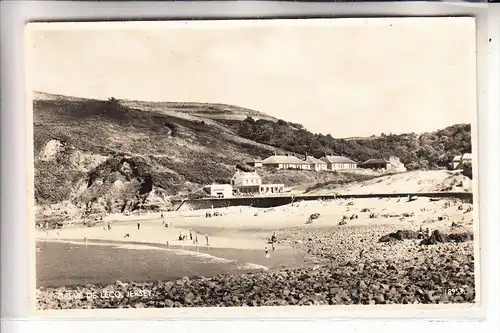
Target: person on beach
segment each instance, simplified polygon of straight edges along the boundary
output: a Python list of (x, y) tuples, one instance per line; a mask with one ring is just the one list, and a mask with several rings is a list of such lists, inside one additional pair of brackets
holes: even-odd
[(140, 223), (138, 221), (137, 226), (138, 231), (140, 228)]
[(166, 247), (169, 248), (169, 243), (170, 242), (166, 241)]
[(273, 241), (272, 246), (272, 251), (275, 251), (275, 246)]
[(277, 240), (276, 232), (273, 232), (273, 235), (271, 237), (271, 243), (273, 244), (278, 241)]
[(270, 257), (270, 255), (267, 247), (265, 247), (265, 257), (268, 258)]
[(206, 241), (206, 245), (208, 248), (209, 244), (209, 236), (207, 235), (205, 237)]
[(193, 240), (193, 236), (191, 228), (189, 231), (189, 235), (191, 242)]
[(180, 241), (184, 240), (184, 237), (182, 231), (180, 231), (179, 238)]
[(84, 237), (84, 243), (87, 244), (87, 237)]

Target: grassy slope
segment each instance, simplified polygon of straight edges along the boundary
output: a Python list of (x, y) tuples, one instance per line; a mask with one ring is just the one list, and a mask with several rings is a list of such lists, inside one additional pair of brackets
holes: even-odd
[[(155, 185), (165, 188), (172, 184), (171, 179), (175, 179), (177, 184), (186, 182), (203, 183), (229, 178), (233, 171), (232, 165), (245, 158), (270, 154), (276, 149), (235, 136), (230, 130), (211, 124), (208, 120), (204, 122), (171, 115), (164, 109), (160, 112), (145, 112), (139, 109), (122, 106), (106, 101), (64, 98), (34, 100), (34, 139), (35, 157), (49, 140), (56, 139), (81, 151), (108, 156), (116, 156), (118, 162), (122, 156), (132, 156), (141, 157), (138, 163), (144, 166), (145, 173), (154, 173)], [(36, 159), (36, 197), (41, 202), (56, 202), (67, 198), (72, 183), (86, 175), (72, 166), (65, 154), (59, 154), (54, 161), (45, 162)]]
[[(239, 137), (233, 130), (214, 120), (223, 118), (232, 120), (243, 119), (249, 116), (274, 119), (256, 111), (219, 104), (183, 103), (159, 103), (124, 101), (116, 102), (40, 94), (36, 94), (34, 102), (35, 192), (37, 204), (50, 204), (72, 199), (75, 204), (83, 206), (102, 200), (101, 205), (106, 206), (104, 202), (113, 201), (115, 205), (120, 205), (117, 199), (132, 200), (140, 201), (146, 192), (160, 189), (163, 195), (172, 196), (193, 194), (203, 185), (215, 182), (228, 182), (234, 172), (236, 164), (249, 157), (266, 157), (276, 152), (281, 153), (285, 151)], [(259, 171), (265, 182), (279, 182), (287, 185), (308, 184), (331, 179), (332, 175), (320, 175), (306, 171), (286, 172)], [(81, 170), (73, 157), (76, 152), (108, 157), (107, 161), (89, 171)], [(57, 154), (53, 160), (45, 161), (38, 158), (49, 140), (60, 140), (66, 148)], [(125, 184), (118, 190), (114, 184), (118, 181)], [(132, 168), (130, 173), (122, 171), (125, 166)], [(75, 190), (82, 187), (84, 192)]]

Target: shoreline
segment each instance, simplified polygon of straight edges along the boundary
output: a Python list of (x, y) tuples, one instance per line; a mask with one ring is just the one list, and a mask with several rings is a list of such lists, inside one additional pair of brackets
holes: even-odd
[[(60, 238), (82, 239), (85, 233), (88, 240), (97, 239), (102, 242), (132, 246), (134, 242), (146, 246), (164, 244), (155, 240), (178, 236), (179, 232), (191, 229), (200, 236), (210, 234), (211, 248), (215, 251), (263, 251), (267, 245), (267, 238), (276, 230), (278, 239), (277, 250), (288, 249), (319, 260), (308, 267), (281, 267), (253, 273), (225, 273), (192, 279), (186, 276), (176, 280), (124, 284), (120, 282), (108, 284), (104, 287), (125, 291), (136, 288), (145, 288), (152, 291), (149, 299), (132, 298), (121, 301), (97, 299), (64, 300), (63, 294), (75, 288), (71, 287), (50, 288), (39, 291), (38, 308), (159, 307), (301, 305), (455, 303), (469, 303), (475, 300), (474, 242), (469, 240), (461, 242), (447, 241), (433, 245), (423, 245), (419, 239), (411, 239), (380, 242), (380, 238), (400, 230), (408, 230), (416, 234), (420, 227), (436, 230), (444, 234), (470, 232), (473, 226), (472, 205), (458, 200), (432, 201), (421, 199), (411, 201), (392, 199), (363, 199), (301, 202), (271, 209), (247, 208), (233, 208), (221, 211), (221, 216), (205, 218), (205, 211), (194, 211), (184, 215), (180, 213), (165, 215), (174, 227), (161, 227), (161, 220), (150, 215), (148, 220), (142, 220), (138, 231), (133, 217), (114, 223), (111, 232), (98, 227), (58, 229)], [(191, 245), (190, 241), (174, 241), (170, 246)], [(130, 231), (131, 240), (124, 241), (122, 235)], [(90, 285), (82, 288), (89, 291), (101, 288)], [(305, 222), (314, 214), (320, 216), (309, 223)], [(461, 290), (460, 294), (448, 294), (448, 290)]]

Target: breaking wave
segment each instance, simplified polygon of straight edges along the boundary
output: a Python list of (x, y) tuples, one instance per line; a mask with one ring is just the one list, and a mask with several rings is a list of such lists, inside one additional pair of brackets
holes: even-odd
[(220, 257), (215, 256), (208, 253), (194, 251), (182, 249), (173, 249), (164, 247), (160, 247), (152, 245), (134, 244), (123, 244), (100, 242), (89, 242), (66, 240), (45, 240), (48, 242), (54, 242), (70, 244), (77, 245), (88, 245), (109, 246), (115, 248), (121, 249), (138, 250), (146, 250), (167, 251), (179, 255), (190, 256), (205, 259), (205, 263), (232, 263), (237, 261), (235, 260), (231, 260)]
[(269, 268), (265, 266), (252, 263), (245, 263), (237, 266), (237, 269), (244, 270), (268, 270)]

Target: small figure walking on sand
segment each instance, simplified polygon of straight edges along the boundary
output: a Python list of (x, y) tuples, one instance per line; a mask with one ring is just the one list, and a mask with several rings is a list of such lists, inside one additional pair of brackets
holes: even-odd
[(199, 249), (198, 237), (196, 234), (193, 242), (196, 247), (197, 252)]
[(273, 232), (273, 235), (271, 237), (271, 243), (273, 244), (278, 241), (277, 240), (276, 232)]
[(193, 240), (193, 236), (191, 228), (189, 231), (189, 235), (191, 242)]
[(209, 244), (209, 236), (207, 235), (205, 237), (206, 241), (206, 245), (208, 248)]
[(137, 226), (138, 231), (140, 228), (140, 223), (138, 221)]
[(275, 251), (275, 246), (273, 241), (272, 246), (272, 251)]
[(270, 255), (267, 247), (265, 247), (265, 257), (268, 258), (270, 257)]

